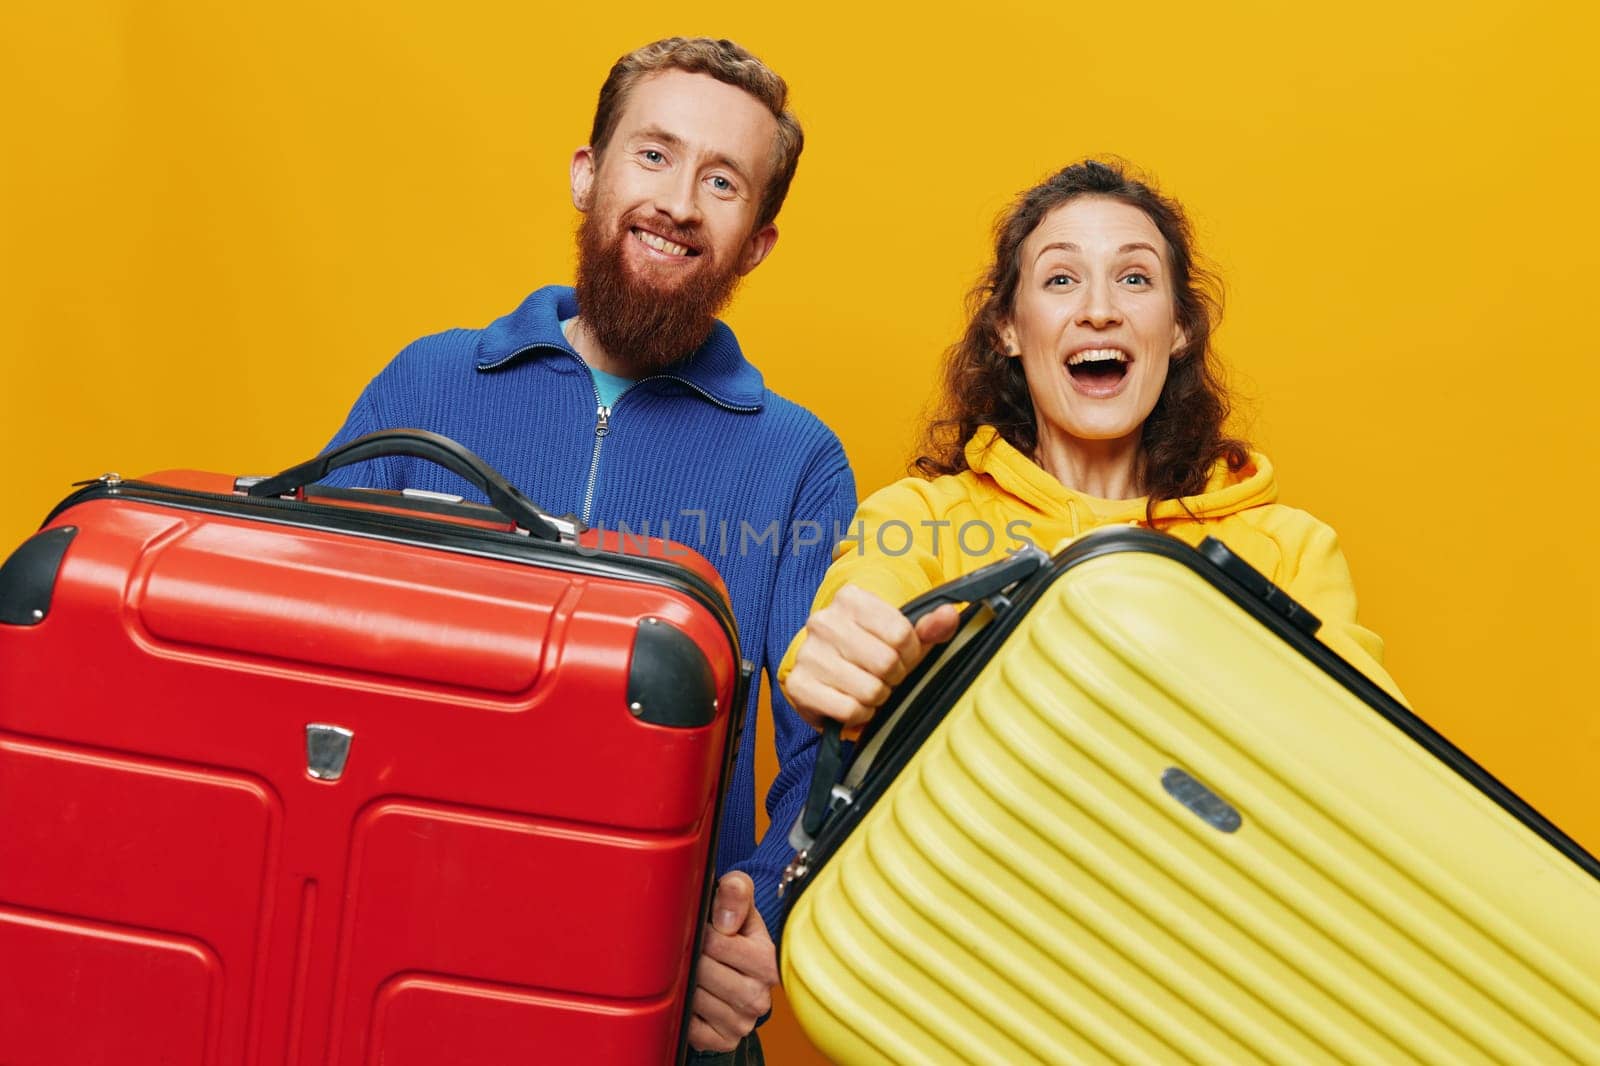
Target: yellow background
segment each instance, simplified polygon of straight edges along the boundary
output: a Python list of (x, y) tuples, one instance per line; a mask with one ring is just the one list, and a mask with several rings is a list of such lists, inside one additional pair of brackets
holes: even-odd
[[(899, 475), (938, 354), (957, 335), (963, 295), (984, 259), (991, 220), (1017, 190), (1086, 153), (1116, 153), (1146, 168), (1188, 205), (1231, 297), (1219, 343), (1247, 403), (1243, 427), (1278, 464), (1286, 497), (1339, 529), (1362, 595), (1364, 620), (1388, 638), (1392, 671), (1422, 714), (1587, 846), (1600, 851), (1600, 719), (1593, 699), (1600, 564), (1594, 536), (1597, 224), (1597, 28), (1591, 5), (1343, 4), (920, 5), (704, 6), (393, 2), (234, 4), (196, 0), (87, 0), (77, 5), (11, 5), (0, 31), (0, 543), (20, 542), (76, 478), (181, 465), (259, 474), (311, 456), (332, 433), (362, 385), (405, 341), (449, 326), (485, 324), (539, 284), (570, 278), (574, 219), (566, 188), (569, 153), (585, 140), (599, 83), (618, 53), (674, 31), (734, 36), (789, 78), (809, 140), (773, 258), (752, 275), (728, 317), (775, 389), (811, 407), (840, 432), (864, 491)], [(772, 1062), (809, 1062), (779, 1018), (767, 1039)]]

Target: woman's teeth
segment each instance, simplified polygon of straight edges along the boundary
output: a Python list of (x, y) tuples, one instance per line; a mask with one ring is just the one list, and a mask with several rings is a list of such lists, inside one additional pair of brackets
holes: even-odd
[(1095, 363), (1113, 361), (1124, 364), (1128, 361), (1128, 355), (1120, 349), (1112, 348), (1098, 348), (1079, 351), (1070, 356), (1068, 362), (1068, 367), (1074, 367), (1087, 363)]
[(1083, 350), (1072, 354), (1067, 361), (1068, 374), (1078, 381), (1085, 382), (1108, 383), (1121, 380), (1128, 372), (1129, 359), (1126, 353), (1117, 348), (1099, 348)]
[(668, 241), (652, 233), (635, 229), (634, 234), (645, 245), (663, 253), (675, 256), (686, 256), (690, 254), (690, 249), (685, 246)]

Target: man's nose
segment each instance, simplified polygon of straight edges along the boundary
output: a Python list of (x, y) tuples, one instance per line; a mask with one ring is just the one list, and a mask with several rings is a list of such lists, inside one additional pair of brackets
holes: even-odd
[(692, 170), (688, 168), (677, 168), (665, 175), (656, 190), (655, 205), (659, 211), (678, 225), (688, 227), (701, 221), (701, 211), (698, 196), (698, 183)]

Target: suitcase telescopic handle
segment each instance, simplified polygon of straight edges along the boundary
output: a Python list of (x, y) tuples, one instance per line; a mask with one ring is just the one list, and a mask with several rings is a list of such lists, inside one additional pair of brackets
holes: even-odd
[[(1005, 604), (998, 599), (1007, 590), (1031, 576), (1050, 560), (1049, 554), (1031, 543), (1003, 559), (939, 586), (905, 604), (901, 611), (912, 625), (939, 607), (989, 600), (998, 608)], [(839, 783), (843, 771), (842, 726), (837, 720), (829, 720), (823, 729), (811, 784), (796, 836), (814, 840), (827, 819), (834, 787)]]
[(297, 491), (337, 469), (365, 460), (394, 456), (408, 456), (432, 461), (465, 479), (484, 492), (492, 506), (535, 539), (559, 542), (560, 532), (545, 513), (481, 458), (449, 437), (418, 429), (390, 429), (367, 434), (250, 486), (247, 491), (251, 497), (274, 497)]

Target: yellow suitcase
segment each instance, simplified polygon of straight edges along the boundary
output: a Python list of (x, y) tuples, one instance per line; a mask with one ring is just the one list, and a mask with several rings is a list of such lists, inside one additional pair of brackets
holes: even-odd
[(1312, 636), (1317, 621), (1214, 540), (1196, 549), (1155, 532), (1116, 528), (1082, 537), (1054, 559), (1014, 557), (916, 602), (975, 601), (956, 640), (903, 684), (863, 741), (842, 784), (823, 776), (792, 838), (801, 849), (790, 871), (781, 964), (787, 997), (809, 1038), (837, 1064), (878, 1063), (1399, 1063), (1600, 1064), (1600, 863)]

